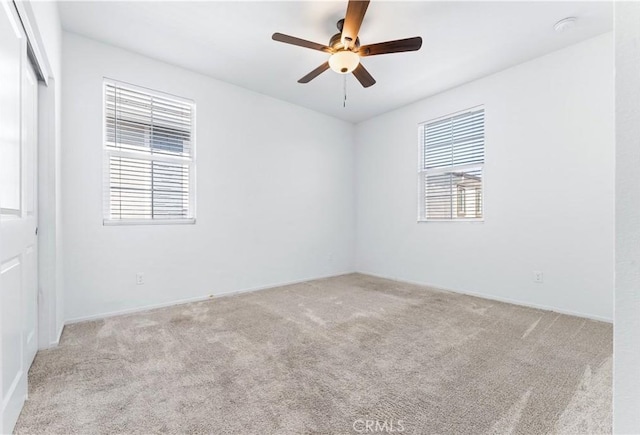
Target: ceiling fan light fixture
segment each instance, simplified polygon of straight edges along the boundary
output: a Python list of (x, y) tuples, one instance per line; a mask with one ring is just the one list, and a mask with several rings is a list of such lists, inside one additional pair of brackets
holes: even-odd
[(331, 37), (328, 46), (277, 32), (272, 35), (273, 40), (284, 43), (328, 53), (330, 58), (298, 80), (298, 83), (308, 83), (329, 69), (341, 75), (351, 73), (365, 89), (377, 83), (360, 61), (361, 57), (373, 56), (393, 53), (397, 53), (420, 50), (422, 43), (422, 37), (414, 37), (365, 45), (361, 46), (358, 34), (370, 0), (348, 0), (347, 11), (344, 19), (340, 19), (337, 24), (339, 32)]
[(360, 62), (360, 58), (358, 54), (354, 52), (347, 50), (343, 50), (335, 53), (331, 55), (328, 62), (331, 69), (337, 73), (342, 74), (346, 74), (350, 73), (358, 66)]

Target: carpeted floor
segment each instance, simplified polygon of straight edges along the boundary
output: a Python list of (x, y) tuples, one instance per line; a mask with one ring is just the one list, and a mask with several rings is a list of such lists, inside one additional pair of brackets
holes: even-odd
[(18, 421), (16, 433), (236, 433), (240, 434), (377, 433), (464, 434), (611, 433), (611, 380), (612, 328), (609, 324), (355, 274), (68, 326), (58, 348), (39, 353), (30, 372), (29, 399)]

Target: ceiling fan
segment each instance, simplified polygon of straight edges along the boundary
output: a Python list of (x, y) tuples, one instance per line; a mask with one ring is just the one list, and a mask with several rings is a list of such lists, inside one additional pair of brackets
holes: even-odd
[(422, 37), (416, 37), (373, 44), (361, 46), (358, 34), (367, 9), (369, 4), (369, 0), (349, 0), (345, 18), (338, 21), (337, 26), (340, 32), (331, 37), (328, 46), (280, 33), (273, 33), (272, 40), (325, 52), (331, 55), (327, 61), (300, 79), (297, 83), (307, 83), (329, 68), (340, 74), (347, 74), (352, 72), (361, 85), (366, 88), (371, 86), (377, 82), (359, 61), (361, 57), (401, 52), (416, 51), (420, 49), (422, 44)]

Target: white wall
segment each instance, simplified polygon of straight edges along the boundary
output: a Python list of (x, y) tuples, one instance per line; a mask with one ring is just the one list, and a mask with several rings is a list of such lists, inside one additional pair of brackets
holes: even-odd
[(40, 349), (57, 345), (64, 323), (63, 291), (64, 283), (63, 277), (61, 175), (60, 161), (61, 151), (61, 118), (62, 32), (58, 8), (55, 2), (32, 1), (24, 4), (37, 33), (36, 38), (44, 51), (45, 63), (49, 71), (49, 87), (41, 83), (39, 87), (39, 102), (38, 186), (39, 200), (38, 204), (39, 282), (39, 325), (38, 340)]
[(616, 66), (616, 262), (614, 352), (614, 434), (640, 434), (640, 348), (640, 179), (637, 172), (640, 167), (640, 2), (615, 2)]
[[(65, 316), (70, 321), (149, 306), (349, 272), (353, 271), (355, 222), (353, 125), (290, 104), (79, 36), (65, 33), (63, 39), (63, 189), (65, 280)], [(103, 76), (170, 93), (195, 100), (197, 107), (197, 220), (196, 225), (102, 226), (102, 84)], [(144, 271), (146, 284), (135, 285), (135, 273)]]
[[(63, 56), (63, 149), (65, 318), (71, 321), (173, 302), (337, 274), (357, 271), (607, 320), (612, 320), (614, 212), (613, 38), (609, 33), (476, 81), (356, 125), (344, 122), (85, 38), (65, 32)], [(197, 225), (171, 226), (102, 226), (102, 80), (104, 76), (195, 99), (198, 113)], [(417, 123), (483, 103), (486, 110), (485, 223), (417, 223)], [(532, 270), (544, 271), (544, 284), (533, 284)], [(145, 272), (145, 285), (135, 286), (135, 272)]]
[[(356, 129), (357, 195), (357, 250), (356, 269), (362, 272), (505, 300), (608, 320), (612, 320), (614, 242), (614, 111), (613, 34), (605, 34), (358, 124)], [(484, 103), (486, 112), (485, 217), (484, 223), (446, 222), (417, 223), (418, 123)], [(544, 284), (533, 284), (533, 270), (544, 271)]]

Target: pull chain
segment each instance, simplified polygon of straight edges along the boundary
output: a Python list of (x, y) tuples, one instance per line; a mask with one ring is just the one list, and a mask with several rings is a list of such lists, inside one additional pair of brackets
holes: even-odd
[(347, 74), (344, 74), (343, 76), (344, 80), (343, 91), (344, 92), (343, 107), (346, 108), (347, 92), (347, 82), (346, 78)]

